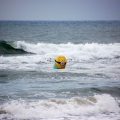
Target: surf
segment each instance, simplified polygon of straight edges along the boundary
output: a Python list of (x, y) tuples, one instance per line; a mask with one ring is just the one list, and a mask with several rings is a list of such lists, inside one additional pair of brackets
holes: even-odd
[(25, 51), (21, 48), (15, 48), (14, 45), (11, 45), (15, 42), (12, 42), (0, 41), (0, 55), (9, 54), (26, 54), (30, 52)]
[[(116, 99), (111, 96), (112, 95), (106, 94), (100, 94), (102, 95), (97, 95), (91, 96), (84, 98), (79, 97), (75, 97), (68, 99), (59, 99), (55, 98), (47, 100), (35, 102), (20, 101), (14, 100), (10, 102), (8, 102), (0, 106), (0, 117), (1, 119), (5, 118), (16, 119), (54, 119), (70, 118), (70, 120), (72, 120), (73, 117), (79, 119), (77, 118), (81, 118), (83, 119), (87, 116), (97, 119), (97, 116), (101, 116), (99, 117), (101, 118), (103, 114), (103, 118), (110, 119), (109, 116), (111, 116), (115, 119), (117, 119), (119, 117), (120, 110), (119, 105)], [(109, 106), (109, 110), (108, 108)]]
[(71, 59), (75, 61), (87, 60), (94, 59), (116, 59), (120, 58), (120, 43), (103, 44), (95, 43), (87, 43), (83, 44), (79, 43), (79, 44), (70, 43), (70, 42), (65, 44), (63, 43), (59, 44), (49, 43), (40, 42), (35, 44), (33, 43), (28, 43), (24, 41), (12, 41), (14, 42), (1, 41), (0, 44), (0, 53), (1, 55), (8, 54), (27, 54), (31, 53), (41, 55), (44, 57), (45, 56), (53, 58), (57, 55), (61, 54), (66, 56), (69, 59)]

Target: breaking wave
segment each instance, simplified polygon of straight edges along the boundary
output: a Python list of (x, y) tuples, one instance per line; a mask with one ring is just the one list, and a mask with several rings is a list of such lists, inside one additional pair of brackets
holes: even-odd
[(120, 58), (120, 43), (108, 44), (89, 43), (83, 44), (75, 44), (71, 43), (63, 44), (43, 43), (31, 44), (33, 43), (26, 43), (25, 41), (9, 42), (3, 41), (1, 42), (0, 43), (0, 54), (19, 54), (32, 53), (42, 55), (48, 55), (52, 56), (54, 55), (63, 54), (67, 56), (69, 58), (73, 58), (71, 59), (77, 60), (81, 59), (81, 58), (85, 60), (97, 58), (95, 59), (107, 59), (116, 58)]
[[(103, 94), (101, 95), (96, 95), (89, 97), (86, 98), (76, 97), (69, 99), (52, 99), (44, 101), (33, 102), (17, 101), (12, 101), (4, 104), (0, 106), (0, 119), (6, 118), (13, 119), (36, 119), (55, 118), (60, 119), (58, 118), (72, 117), (70, 118), (74, 117), (72, 116), (77, 117), (82, 119), (86, 116), (90, 116), (88, 117), (94, 116), (96, 117), (103, 114), (104, 118), (107, 117), (108, 117), (107, 120), (112, 115), (113, 118), (116, 119), (119, 117), (120, 117), (120, 109), (119, 104), (116, 99), (111, 96), (108, 94)], [(106, 116), (105, 115), (106, 113)], [(101, 118), (102, 120), (102, 117)]]
[[(12, 43), (13, 42), (0, 41), (0, 55), (9, 54), (25, 54), (29, 52), (25, 51), (23, 51), (25, 50), (19, 47), (19, 48), (14, 47), (14, 42)], [(12, 46), (12, 44), (13, 44), (13, 45)]]

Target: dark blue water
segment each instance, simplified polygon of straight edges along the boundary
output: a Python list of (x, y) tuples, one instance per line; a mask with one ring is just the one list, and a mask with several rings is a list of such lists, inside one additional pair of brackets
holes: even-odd
[[(97, 120), (107, 120), (118, 120), (120, 117), (120, 59), (120, 21), (0, 21), (0, 120), (8, 120), (6, 119), (14, 120), (31, 119), (39, 120), (67, 120), (65, 119), (74, 120)], [(53, 69), (54, 58), (58, 55), (64, 55), (67, 59), (67, 64), (65, 69)]]
[(91, 22), (83, 21), (72, 21), (66, 22), (68, 21), (60, 22), (58, 21), (54, 22), (48, 21), (25, 21), (27, 22), (19, 21), (1, 21), (0, 24), (0, 40), (13, 41), (25, 41), (35, 43), (41, 42), (50, 43), (66, 43), (70, 42), (75, 43), (90, 43), (94, 42), (99, 43), (119, 43), (120, 41), (120, 21), (89, 21)]

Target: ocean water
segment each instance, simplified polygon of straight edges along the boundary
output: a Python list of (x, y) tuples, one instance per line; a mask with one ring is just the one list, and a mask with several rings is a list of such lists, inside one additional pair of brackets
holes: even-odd
[[(0, 21), (0, 120), (120, 120), (120, 21)], [(58, 55), (64, 55), (67, 59), (67, 64), (65, 69), (53, 69), (54, 58)]]

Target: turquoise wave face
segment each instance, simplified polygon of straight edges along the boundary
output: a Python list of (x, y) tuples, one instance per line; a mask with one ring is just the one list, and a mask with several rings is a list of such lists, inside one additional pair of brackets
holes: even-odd
[(22, 49), (15, 48), (7, 42), (5, 41), (1, 41), (0, 44), (0, 53), (1, 55), (8, 54), (24, 54), (29, 53), (27, 52)]

